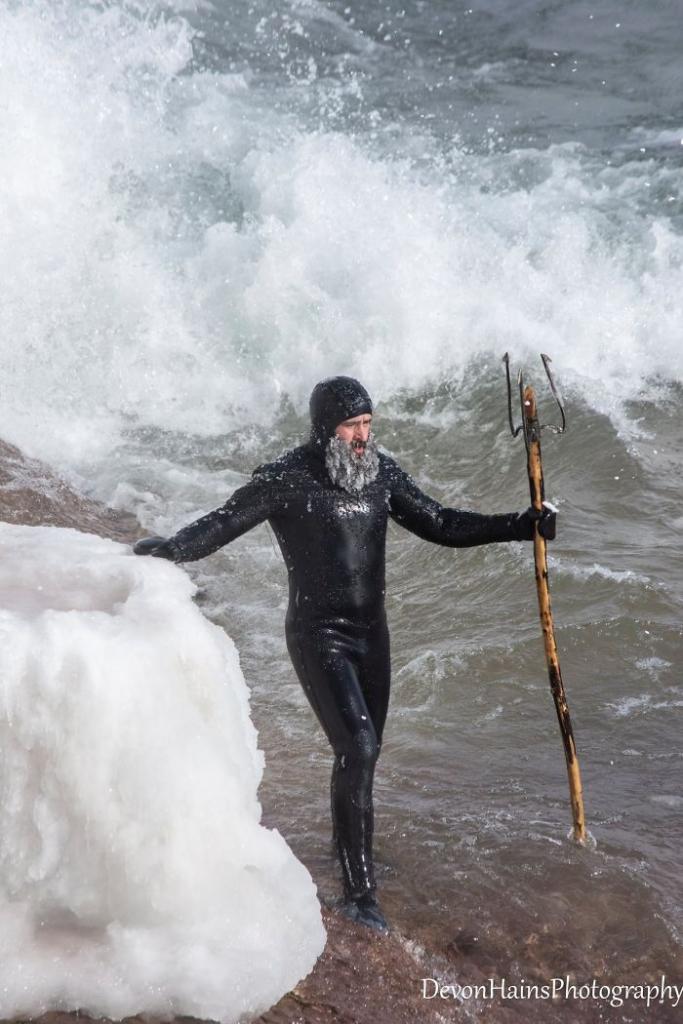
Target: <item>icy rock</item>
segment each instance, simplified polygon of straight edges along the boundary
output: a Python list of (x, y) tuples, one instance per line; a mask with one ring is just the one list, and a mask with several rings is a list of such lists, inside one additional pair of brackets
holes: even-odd
[(309, 972), (324, 945), (325, 935), (313, 880), (277, 832), (262, 827), (257, 792), (264, 764), (249, 713), (248, 694), (233, 641), (218, 627), (208, 622), (192, 602), (193, 584), (182, 570), (160, 559), (135, 557), (127, 546), (71, 529), (0, 525), (0, 1017), (33, 1016), (52, 1009), (77, 1009), (114, 1018), (144, 1012), (160, 1016), (188, 1015), (230, 1022), (260, 1014)]

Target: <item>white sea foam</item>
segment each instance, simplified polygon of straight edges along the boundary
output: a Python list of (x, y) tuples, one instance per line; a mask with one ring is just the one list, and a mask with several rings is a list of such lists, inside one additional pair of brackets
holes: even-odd
[(263, 767), (235, 646), (222, 630), (206, 621), (190, 599), (194, 589), (184, 572), (161, 560), (136, 558), (126, 546), (73, 531), (0, 525), (0, 1017), (36, 1016), (48, 1010), (81, 1008), (93, 1015), (117, 1018), (143, 1012), (164, 1016), (188, 1015), (228, 1022), (261, 1013), (311, 969), (325, 942), (313, 881), (277, 832), (261, 827), (257, 791)]
[(564, 573), (578, 579), (587, 579), (595, 576), (622, 584), (629, 583), (644, 585), (650, 585), (651, 581), (648, 576), (629, 569), (612, 569), (597, 563), (590, 565), (581, 565), (553, 556), (548, 556), (549, 567), (555, 572)]
[(683, 808), (683, 799), (680, 795), (660, 794), (650, 796), (650, 800), (655, 803), (662, 805), (673, 810), (677, 810)]
[(683, 127), (676, 129), (647, 129), (639, 128), (634, 130), (633, 135), (636, 140), (646, 146), (683, 146)]
[(635, 664), (637, 668), (647, 671), (654, 675), (657, 674), (663, 670), (672, 666), (672, 663), (659, 657), (653, 656), (646, 658), (637, 660)]
[(683, 699), (663, 699), (652, 694), (646, 693), (636, 696), (623, 698), (605, 705), (608, 710), (617, 718), (629, 717), (635, 714), (646, 714), (651, 712), (683, 707)]

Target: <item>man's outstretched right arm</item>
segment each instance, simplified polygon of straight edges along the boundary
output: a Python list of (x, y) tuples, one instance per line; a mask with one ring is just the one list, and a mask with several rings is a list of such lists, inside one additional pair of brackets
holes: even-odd
[(133, 549), (136, 554), (160, 557), (177, 562), (193, 561), (206, 557), (262, 522), (275, 510), (276, 498), (274, 489), (263, 474), (257, 471), (249, 483), (235, 491), (225, 504), (178, 531), (173, 537), (166, 539), (159, 537), (146, 538), (137, 542)]

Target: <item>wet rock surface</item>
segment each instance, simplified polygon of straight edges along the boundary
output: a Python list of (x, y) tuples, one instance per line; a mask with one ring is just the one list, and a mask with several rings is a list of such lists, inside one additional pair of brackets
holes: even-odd
[(257, 1024), (333, 1024), (350, 1024), (388, 1021), (394, 1024), (412, 1024), (419, 1021), (428, 1024), (465, 1019), (455, 1007), (448, 1008), (441, 1003), (436, 1006), (422, 997), (421, 979), (430, 975), (425, 952), (418, 945), (395, 933), (384, 936), (348, 921), (336, 911), (324, 908), (323, 915), (328, 937), (326, 948), (311, 974), (273, 1008), (257, 1020)]
[(10, 523), (25, 525), (49, 525), (95, 533), (117, 541), (130, 542), (142, 534), (135, 517), (84, 497), (37, 460), (27, 458), (15, 447), (0, 440), (0, 520)]

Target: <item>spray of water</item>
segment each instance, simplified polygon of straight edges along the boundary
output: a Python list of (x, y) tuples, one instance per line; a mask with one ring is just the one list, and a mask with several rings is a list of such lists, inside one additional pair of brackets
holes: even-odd
[(311, 129), (280, 110), (276, 88), (269, 102), (244, 74), (203, 71), (192, 63), (193, 31), (183, 17), (147, 4), (62, 1), (48, 7), (27, 0), (0, 10), (3, 53), (0, 84), (6, 103), (0, 161), (2, 205), (0, 351), (5, 437), (66, 470), (87, 471), (95, 487), (100, 469), (132, 427), (151, 427), (206, 436), (249, 422), (271, 422), (284, 396), (301, 405), (316, 378), (346, 371), (361, 377), (379, 400), (452, 378), (489, 353), (549, 351), (563, 380), (585, 386), (595, 406), (611, 414), (656, 378), (682, 379), (683, 357), (678, 340), (683, 244), (668, 222), (642, 213), (635, 199), (657, 169), (642, 163), (603, 168), (578, 145), (473, 156), (456, 148), (425, 163), (374, 152), (371, 145), (338, 132)]

